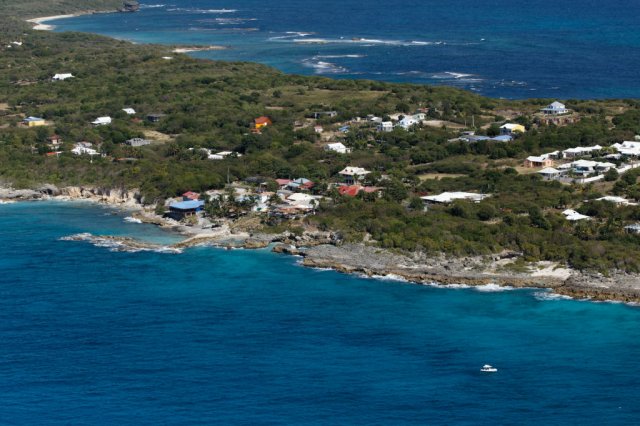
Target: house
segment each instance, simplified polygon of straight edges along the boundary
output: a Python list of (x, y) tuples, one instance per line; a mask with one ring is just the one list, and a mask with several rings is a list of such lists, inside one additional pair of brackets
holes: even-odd
[(526, 130), (524, 126), (519, 124), (510, 123), (506, 123), (500, 127), (500, 130), (501, 134), (505, 135), (509, 135), (520, 134), (525, 133)]
[(177, 220), (180, 220), (186, 217), (192, 216), (203, 210), (205, 202), (198, 200), (191, 200), (187, 201), (178, 202), (174, 203), (169, 206), (169, 216)]
[(621, 144), (617, 143), (611, 146), (616, 149), (619, 154), (627, 156), (640, 157), (640, 142), (636, 141), (625, 141)]
[(111, 117), (107, 116), (102, 116), (104, 117), (99, 117), (91, 123), (96, 126), (104, 125), (108, 125), (112, 123), (112, 121)]
[(314, 132), (318, 134), (322, 133), (324, 130), (322, 126), (318, 125), (314, 126)]
[(524, 167), (532, 168), (543, 167), (550, 167), (554, 165), (554, 161), (550, 158), (545, 155), (540, 156), (530, 156), (525, 159), (524, 163)]
[(222, 160), (229, 157), (239, 157), (243, 156), (241, 154), (230, 151), (223, 151), (213, 154), (208, 150), (205, 151), (208, 152), (208, 159), (213, 160)]
[(311, 180), (304, 178), (299, 178), (289, 182), (285, 187), (285, 188), (290, 190), (293, 191), (303, 191), (311, 189), (315, 184)]
[(322, 111), (318, 112), (314, 112), (313, 114), (313, 118), (315, 119), (319, 119), (324, 116), (327, 117), (333, 118), (337, 116), (338, 115), (337, 111)]
[(537, 172), (540, 176), (541, 175), (544, 180), (554, 180), (561, 176), (563, 172), (559, 170), (552, 167), (547, 167)]
[(606, 162), (605, 163), (593, 161), (583, 160), (578, 160), (570, 164), (573, 173), (577, 175), (586, 176), (596, 173), (603, 173), (607, 171), (612, 168), (615, 168), (615, 164)]
[(99, 154), (96, 150), (92, 148), (92, 144), (88, 142), (79, 142), (74, 145), (74, 147), (71, 151), (73, 154), (78, 155), (87, 155), (92, 156), (99, 155)]
[(122, 111), (123, 111), (128, 115), (135, 115), (136, 113), (136, 111), (132, 108), (123, 108)]
[(578, 147), (572, 148), (562, 151), (563, 158), (573, 158), (587, 155), (588, 154), (592, 154), (603, 149), (601, 145), (596, 145), (591, 147)]
[(339, 142), (337, 143), (330, 143), (326, 145), (325, 145), (324, 149), (327, 151), (333, 151), (342, 154), (346, 154), (351, 152), (352, 151), (343, 144)]
[(270, 118), (269, 118), (265, 116), (257, 117), (254, 121), (254, 128), (258, 130), (262, 128), (273, 124)]
[(56, 149), (58, 147), (62, 144), (62, 138), (58, 135), (53, 135), (47, 138), (47, 143), (52, 149)]
[(352, 185), (355, 184), (371, 172), (363, 168), (357, 167), (348, 166), (338, 173), (344, 178), (346, 184)]
[(596, 201), (604, 201), (609, 202), (615, 204), (619, 206), (621, 205), (628, 206), (634, 206), (638, 204), (630, 201), (625, 198), (617, 196), (605, 196), (600, 198), (596, 199)]
[(295, 193), (290, 195), (286, 198), (286, 202), (291, 206), (304, 209), (314, 209), (319, 203), (319, 199), (322, 197), (301, 193)]
[(45, 119), (38, 117), (30, 116), (26, 118), (21, 122), (29, 127), (34, 127), (47, 125)]
[(279, 188), (284, 189), (288, 184), (292, 182), (290, 179), (277, 179), (275, 180)]
[(380, 192), (380, 188), (376, 187), (363, 186), (359, 185), (342, 185), (337, 188), (340, 195), (354, 197), (360, 192), (371, 193), (375, 193)]
[(425, 196), (421, 197), (421, 198), (425, 204), (448, 204), (454, 201), (459, 200), (466, 200), (476, 202), (480, 202), (491, 195), (486, 194), (482, 194), (463, 192), (445, 192), (438, 195), (432, 196)]
[(124, 143), (132, 147), (138, 147), (148, 145), (150, 145), (152, 141), (140, 138), (133, 138), (125, 141)]
[(182, 194), (183, 201), (195, 200), (199, 200), (200, 196), (200, 194), (192, 191), (188, 191)]
[(346, 126), (341, 126), (338, 130), (339, 132), (344, 133), (348, 133), (350, 129), (350, 126), (348, 125), (344, 125)]
[(488, 140), (498, 142), (510, 142), (513, 140), (513, 136), (511, 135), (503, 134), (505, 135), (499, 135), (488, 139)]
[(403, 130), (408, 130), (412, 127), (417, 125), (421, 122), (413, 116), (406, 116), (400, 120), (397, 124), (396, 126), (405, 129)]
[(546, 115), (559, 115), (566, 114), (570, 112), (565, 106), (565, 105), (557, 101), (555, 101), (546, 107), (541, 109), (540, 112), (541, 112)]
[(636, 223), (636, 224), (629, 225), (624, 227), (624, 228), (627, 233), (634, 234), (640, 234), (640, 223)]
[(571, 221), (588, 220), (592, 219), (589, 216), (583, 215), (579, 213), (572, 209), (567, 209), (562, 212), (562, 213), (565, 217), (566, 220)]
[(367, 116), (367, 121), (368, 121), (372, 123), (380, 123), (384, 120), (381, 118), (371, 114), (370, 114), (368, 115)]
[(151, 122), (152, 123), (156, 123), (160, 121), (164, 116), (165, 118), (165, 114), (159, 113), (154, 113), (146, 115), (147, 121)]
[(53, 81), (62, 81), (70, 78), (74, 78), (74, 76), (70, 73), (62, 73), (60, 74), (55, 74), (52, 78)]
[(390, 121), (384, 121), (380, 123), (377, 128), (379, 132), (392, 132), (393, 130), (393, 123)]

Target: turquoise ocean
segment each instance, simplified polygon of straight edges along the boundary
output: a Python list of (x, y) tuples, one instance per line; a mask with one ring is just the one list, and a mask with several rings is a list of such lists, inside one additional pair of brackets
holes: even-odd
[[(637, 424), (640, 417), (640, 308), (621, 304), (565, 300), (543, 290), (444, 289), (385, 279), (368, 279), (298, 266), (298, 258), (259, 251), (194, 248), (181, 253), (123, 252), (63, 238), (78, 233), (130, 236), (167, 245), (179, 238), (148, 225), (127, 222), (128, 213), (90, 204), (33, 201), (0, 206), (0, 425), (48, 424), (65, 425), (161, 424), (166, 425), (256, 424), (565, 425)], [(500, 369), (496, 374), (481, 374), (479, 368), (487, 362)]]
[(198, 57), (259, 62), (273, 66), (286, 72), (348, 79), (359, 78), (388, 81), (452, 85), (494, 97), (519, 98), (603, 98), (640, 97), (638, 78), (640, 66), (640, 33), (637, 29), (640, 2), (628, 0), (567, 0), (556, 2), (533, 0), (406, 0), (401, 2), (346, 0), (307, 1), (301, 0), (177, 0), (167, 1), (143, 0), (140, 13), (129, 14), (100, 14), (53, 21), (59, 31), (93, 32), (138, 42), (173, 43), (229, 46), (230, 50), (194, 53)]

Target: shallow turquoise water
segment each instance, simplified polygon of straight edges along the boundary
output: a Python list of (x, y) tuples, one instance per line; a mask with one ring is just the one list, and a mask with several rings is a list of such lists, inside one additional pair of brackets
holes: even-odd
[[(140, 42), (228, 45), (231, 50), (196, 53), (199, 57), (260, 62), (274, 66), (286, 72), (328, 76), (336, 78), (361, 78), (388, 81), (453, 85), (495, 97), (520, 98), (538, 97), (559, 98), (597, 98), (640, 97), (640, 87), (636, 81), (640, 64), (640, 34), (637, 30), (637, 18), (640, 14), (640, 3), (627, 0), (566, 0), (554, 3), (526, 0), (429, 0), (394, 2), (371, 0), (365, 3), (355, 0), (302, 1), (298, 0), (176, 0), (164, 3), (153, 0), (143, 0), (141, 12), (133, 14), (101, 14), (57, 21), (58, 29), (99, 33)], [(303, 43), (313, 38), (322, 43)]]
[[(175, 238), (149, 226), (123, 222), (123, 215), (96, 206), (41, 202), (0, 206), (0, 424), (545, 424), (636, 424), (640, 416), (640, 374), (637, 367), (640, 356), (640, 309), (624, 305), (561, 300), (540, 300), (549, 294), (534, 290), (486, 292), (470, 289), (441, 289), (386, 280), (366, 279), (297, 266), (297, 259), (268, 252), (198, 248), (178, 254), (112, 252), (85, 242), (60, 241), (61, 237), (80, 232), (129, 235), (166, 243)], [(485, 362), (499, 367), (499, 373), (485, 376), (478, 371)]]

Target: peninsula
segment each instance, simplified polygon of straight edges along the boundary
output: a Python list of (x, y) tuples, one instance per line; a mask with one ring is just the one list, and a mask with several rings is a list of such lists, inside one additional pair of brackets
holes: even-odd
[(46, 15), (77, 13), (85, 7), (115, 11), (122, 2), (77, 2), (77, 9), (60, 2), (28, 8), (39, 2), (6, 2), (8, 15), (1, 17), (0, 56), (0, 179), (4, 185), (0, 199), (13, 200), (54, 197), (87, 198), (117, 204), (136, 204), (142, 219), (176, 227), (197, 237), (186, 244), (237, 244), (240, 235), (245, 247), (263, 247), (273, 242), (279, 251), (305, 255), (304, 264), (375, 275), (393, 274), (415, 282), (426, 283), (552, 287), (557, 292), (578, 297), (640, 301), (640, 137), (640, 105), (637, 100), (592, 101), (537, 99), (511, 101), (487, 98), (453, 88), (287, 75), (262, 65), (196, 59), (175, 50), (175, 46), (139, 45), (89, 34), (36, 32), (24, 20)]

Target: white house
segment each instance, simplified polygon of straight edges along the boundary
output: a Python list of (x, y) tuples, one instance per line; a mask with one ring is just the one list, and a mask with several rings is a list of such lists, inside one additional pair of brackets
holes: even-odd
[(330, 143), (328, 144), (323, 148), (327, 151), (333, 151), (342, 154), (346, 154), (351, 152), (352, 151), (343, 144), (339, 142), (337, 143)]
[(565, 105), (557, 101), (555, 101), (546, 107), (540, 110), (543, 114), (548, 115), (557, 115), (566, 114), (570, 112), (565, 106)]
[(412, 127), (418, 124), (419, 124), (420, 121), (413, 116), (405, 116), (403, 119), (398, 122), (396, 126), (399, 127), (403, 128), (404, 130), (408, 130)]
[(570, 164), (573, 173), (580, 175), (585, 176), (595, 173), (602, 173), (607, 171), (611, 169), (611, 168), (615, 168), (615, 164), (606, 162), (600, 162), (585, 160), (578, 160)]
[(126, 114), (131, 115), (137, 114), (136, 113), (136, 111), (132, 108), (124, 108), (122, 109)]
[(204, 150), (206, 151), (208, 155), (208, 159), (213, 160), (222, 160), (235, 154), (237, 157), (241, 157), (242, 155), (238, 153), (235, 153), (231, 151), (223, 151), (213, 154), (212, 154), (210, 150)]
[(378, 131), (383, 132), (392, 132), (393, 130), (393, 123), (390, 121), (383, 121), (385, 122), (381, 122), (378, 126)]
[(348, 166), (338, 173), (344, 178), (345, 183), (352, 185), (356, 183), (371, 172), (363, 168), (357, 167)]
[(300, 208), (305, 208), (310, 209), (316, 207), (319, 203), (319, 199), (322, 197), (317, 196), (313, 196), (308, 194), (302, 193), (293, 193), (286, 198), (287, 203), (292, 206)]
[(108, 116), (102, 116), (104, 117), (99, 117), (95, 120), (92, 123), (92, 124), (97, 126), (102, 125), (108, 125), (112, 123), (112, 118)]
[(71, 152), (76, 155), (81, 155), (85, 154), (90, 156), (99, 155), (99, 154), (96, 150), (92, 148), (92, 144), (88, 142), (80, 142), (75, 144), (73, 150), (72, 148)]
[(604, 201), (612, 203), (618, 205), (637, 205), (637, 203), (632, 202), (623, 197), (615, 196), (605, 196), (600, 198), (596, 199), (596, 201)]
[(566, 158), (573, 158), (586, 155), (603, 149), (601, 145), (597, 145), (590, 147), (578, 147), (572, 148), (562, 151), (563, 157)]
[(541, 175), (544, 180), (553, 180), (561, 176), (563, 172), (559, 170), (552, 167), (548, 167), (536, 172), (540, 175)]
[(324, 130), (322, 126), (318, 125), (314, 126), (314, 132), (318, 134), (321, 134)]
[(75, 77), (70, 73), (62, 73), (60, 74), (55, 74), (52, 78), (53, 81), (61, 81)]
[(618, 153), (624, 155), (629, 156), (633, 156), (637, 157), (640, 156), (640, 142), (634, 141), (625, 141), (621, 144), (617, 143), (611, 146), (616, 149)]
[(456, 200), (465, 200), (472, 201), (477, 203), (490, 196), (489, 194), (483, 194), (463, 192), (445, 192), (438, 195), (432, 196), (424, 196), (420, 198), (427, 204), (447, 204), (452, 202)]
[(566, 220), (573, 221), (585, 220), (589, 220), (591, 219), (589, 216), (583, 215), (579, 213), (572, 209), (568, 209), (564, 211), (561, 213), (565, 216)]

